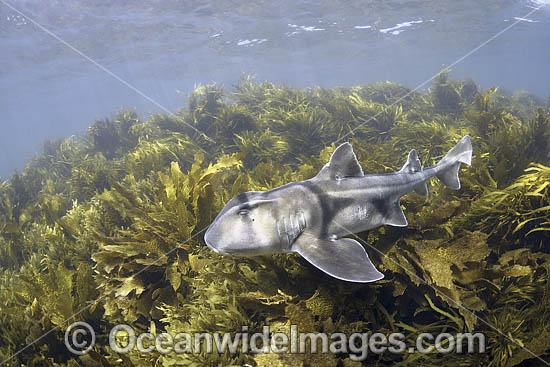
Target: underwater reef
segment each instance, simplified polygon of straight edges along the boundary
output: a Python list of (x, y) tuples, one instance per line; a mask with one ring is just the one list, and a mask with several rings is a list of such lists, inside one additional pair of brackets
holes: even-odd
[[(298, 89), (245, 78), (230, 90), (215, 84), (200, 86), (188, 97), (187, 106), (173, 115), (155, 114), (143, 122), (134, 111), (122, 110), (110, 118), (95, 121), (84, 136), (48, 142), (24, 169), (0, 184), (0, 360), (7, 366), (297, 366), (308, 367), (413, 366), (542, 366), (542, 362), (522, 347), (550, 361), (550, 109), (547, 103), (526, 92), (509, 93), (493, 88), (483, 91), (471, 80), (455, 80), (443, 72), (423, 94), (391, 82), (328, 89), (322, 88)], [(358, 235), (376, 249), (365, 248), (385, 278), (375, 283), (361, 284), (339, 281), (319, 271), (295, 254), (252, 257), (221, 256), (208, 249), (202, 241), (204, 231), (227, 201), (243, 191), (266, 190), (316, 175), (339, 143), (349, 140), (366, 174), (399, 171), (410, 149), (415, 148), (424, 166), (432, 166), (465, 134), (471, 135), (474, 152), (472, 166), (461, 169), (462, 189), (454, 191), (431, 179), (428, 199), (411, 192), (401, 199), (409, 225), (403, 228), (384, 226)], [(264, 325), (283, 330), (294, 324), (304, 332), (381, 333), (403, 332), (408, 343), (420, 334), (480, 332), (486, 336), (485, 353), (369, 353), (365, 361), (355, 361), (345, 353), (263, 353), (216, 351), (212, 353), (117, 353), (109, 347), (109, 332), (117, 324), (129, 324), (138, 332), (163, 333), (239, 332), (245, 324), (250, 332), (261, 332)], [(65, 330), (75, 321), (85, 321), (96, 330), (97, 340), (91, 352), (81, 356), (69, 352), (64, 343)]]

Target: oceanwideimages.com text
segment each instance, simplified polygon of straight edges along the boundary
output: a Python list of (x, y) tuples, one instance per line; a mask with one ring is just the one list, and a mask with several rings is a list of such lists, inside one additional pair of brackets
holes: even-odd
[[(112, 328), (109, 334), (109, 347), (116, 353), (125, 354), (134, 351), (145, 354), (152, 353), (167, 354), (171, 353), (188, 354), (213, 353), (275, 353), (279, 354), (290, 353), (320, 353), (347, 354), (355, 361), (365, 360), (370, 353), (378, 354), (385, 353), (411, 353), (418, 352), (426, 354), (431, 353), (483, 353), (485, 349), (485, 336), (481, 333), (459, 333), (455, 334), (445, 333), (436, 334), (424, 333), (420, 334), (412, 341), (403, 333), (386, 334), (374, 332), (355, 333), (349, 334), (343, 333), (301, 332), (295, 324), (286, 329), (271, 330), (271, 326), (264, 326), (261, 332), (250, 332), (248, 326), (243, 326), (238, 333), (191, 333), (185, 332), (174, 334), (164, 332), (156, 334), (150, 332), (138, 333), (130, 325), (120, 324)], [(71, 325), (65, 333), (65, 344), (72, 353), (80, 355), (89, 352), (95, 343), (95, 333), (89, 324), (79, 322)]]

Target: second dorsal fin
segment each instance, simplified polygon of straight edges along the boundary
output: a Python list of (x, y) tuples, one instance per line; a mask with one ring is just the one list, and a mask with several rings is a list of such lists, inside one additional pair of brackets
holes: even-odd
[(349, 143), (345, 143), (336, 148), (336, 149), (333, 153), (328, 163), (324, 166), (316, 177), (326, 179), (341, 179), (345, 177), (360, 177), (364, 175), (362, 168), (357, 159), (351, 145)]
[(422, 171), (422, 166), (415, 149), (412, 149), (409, 153), (407, 162), (404, 165), (401, 170), (401, 172), (405, 172), (412, 173)]

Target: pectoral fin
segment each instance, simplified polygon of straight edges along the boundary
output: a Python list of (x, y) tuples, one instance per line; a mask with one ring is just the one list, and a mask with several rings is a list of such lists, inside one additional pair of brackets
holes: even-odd
[(363, 246), (358, 242), (352, 239), (344, 238), (336, 240), (321, 239), (307, 234), (302, 234), (293, 245), (292, 249), (297, 252), (308, 261), (315, 266), (326, 273), (336, 278), (348, 281), (357, 282), (371, 282), (382, 279), (384, 276), (375, 267), (370, 260)]

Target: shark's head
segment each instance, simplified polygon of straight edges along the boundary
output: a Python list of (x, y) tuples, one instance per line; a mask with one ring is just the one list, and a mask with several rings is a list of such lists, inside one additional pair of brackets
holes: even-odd
[(262, 199), (259, 192), (246, 192), (230, 200), (218, 215), (208, 229), (204, 237), (207, 246), (219, 254), (241, 255), (246, 256), (281, 252), (281, 246), (277, 226), (277, 221), (274, 212), (277, 201)]

